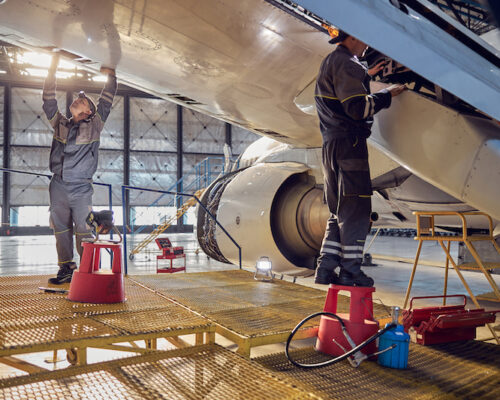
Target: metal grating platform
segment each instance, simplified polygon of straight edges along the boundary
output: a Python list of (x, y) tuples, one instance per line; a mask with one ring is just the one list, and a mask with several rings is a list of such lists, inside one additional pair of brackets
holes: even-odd
[(146, 355), (92, 365), (80, 366), (58, 371), (41, 373), (23, 377), (0, 380), (0, 398), (5, 400), (34, 399), (162, 399), (176, 400), (181, 399), (231, 399), (283, 400), (288, 399), (318, 399), (315, 395), (298, 387), (298, 383), (286, 378), (280, 377), (258, 365), (216, 345), (210, 345), (170, 351), (151, 353)]
[[(105, 347), (115, 343), (139, 340), (153, 340), (157, 338), (177, 338), (182, 335), (197, 334), (196, 343), (203, 344), (203, 334), (207, 333), (206, 340), (211, 343), (215, 334), (215, 327), (213, 323), (177, 304), (128, 279), (125, 280), (126, 302), (117, 304), (89, 304), (73, 302), (66, 299), (66, 295), (46, 293), (39, 290), (38, 286), (46, 286), (47, 276), (34, 276), (32, 277), (0, 277), (0, 362), (6, 361), (2, 357), (25, 353), (63, 349), (78, 349), (78, 363), (85, 363), (85, 352), (87, 347)], [(148, 348), (155, 348), (154, 341)], [(132, 350), (140, 353), (140, 349)]]
[[(127, 279), (125, 281), (126, 302), (115, 304), (95, 304), (72, 302), (66, 300), (66, 295), (42, 292), (38, 287), (47, 287), (47, 276), (34, 276), (30, 277), (18, 276), (0, 277), (0, 315), (2, 324), (9, 322), (18, 323), (21, 319), (24, 323), (39, 322), (43, 319), (50, 320), (71, 317), (78, 315), (83, 316), (106, 313), (162, 308), (166, 303), (165, 299)], [(69, 289), (69, 284), (57, 286), (59, 288)]]
[[(385, 399), (389, 398), (406, 399), (486, 399), (496, 400), (500, 398), (500, 346), (474, 341), (467, 341), (431, 346), (410, 345), (409, 364), (407, 370), (399, 370), (382, 367), (374, 362), (365, 362), (357, 369), (352, 368), (346, 361), (324, 368), (308, 370), (295, 367), (288, 361), (283, 353), (253, 359), (273, 371), (282, 373), (301, 382), (301, 387), (315, 392), (327, 399)], [(313, 352), (312, 348), (292, 352), (295, 359), (304, 359), (307, 354)]]
[[(255, 281), (251, 272), (236, 270), (173, 275), (166, 277), (162, 275), (133, 276), (132, 279), (181, 304), (209, 319), (217, 324), (216, 332), (237, 344), (239, 353), (249, 357), (251, 347), (268, 344), (284, 342), (293, 328), (305, 317), (323, 309), (327, 292), (281, 280), (275, 280), (271, 283)], [(316, 335), (317, 320), (306, 326), (297, 337), (308, 337)], [(338, 301), (338, 312), (349, 312), (349, 297), (340, 295)], [(379, 304), (374, 304), (375, 317), (388, 316), (388, 311)]]

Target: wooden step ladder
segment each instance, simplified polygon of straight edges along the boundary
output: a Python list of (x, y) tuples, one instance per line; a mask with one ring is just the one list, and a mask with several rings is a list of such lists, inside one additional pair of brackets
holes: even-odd
[[(473, 243), (479, 241), (490, 241), (500, 255), (500, 248), (493, 236), (493, 223), (492, 219), (488, 214), (481, 212), (467, 212), (439, 211), (437, 212), (415, 212), (417, 225), (417, 235), (415, 238), (419, 243), (412, 271), (407, 289), (403, 308), (406, 309), (410, 295), (411, 290), (423, 243), (425, 241), (438, 241), (446, 256), (443, 296), (447, 295), (447, 291), (449, 264), (452, 265), (474, 304), (477, 308), (481, 308), (477, 299), (500, 302), (500, 291), (498, 286), (492, 277), (490, 271), (496, 268), (500, 268), (500, 263), (483, 262)], [(493, 292), (481, 295), (475, 296), (462, 274), (461, 270), (472, 270), (481, 271), (484, 275), (492, 288)], [(436, 232), (435, 217), (451, 217), (456, 216), (462, 224), (462, 235), (454, 237), (446, 236), (439, 236)], [(476, 262), (458, 265), (454, 260), (450, 253), (451, 241), (456, 242), (462, 242), (470, 252)], [(471, 216), (482, 216), (487, 219), (489, 227), (489, 233), (485, 235), (468, 235), (467, 218)], [(498, 335), (490, 324), (487, 325), (497, 343), (500, 344)], [(446, 297), (443, 297), (443, 305), (446, 305)]]

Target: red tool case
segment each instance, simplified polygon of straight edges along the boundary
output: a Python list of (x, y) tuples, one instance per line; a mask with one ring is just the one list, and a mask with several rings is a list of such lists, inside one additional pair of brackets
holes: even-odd
[[(171, 273), (186, 270), (186, 257), (184, 251), (184, 247), (181, 246), (173, 247), (169, 239), (164, 237), (155, 239), (155, 241), (160, 249), (162, 250), (162, 254), (157, 256), (156, 265), (157, 273)], [(182, 257), (184, 260), (184, 266), (173, 268), (173, 260), (177, 259)], [(158, 264), (158, 260), (170, 260), (170, 267), (164, 268), (159, 268)]]
[[(404, 310), (402, 314), (404, 330), (408, 333), (414, 342), (425, 345), (475, 339), (476, 335), (476, 328), (485, 324), (495, 322), (496, 314), (500, 310), (488, 311), (481, 309), (465, 310), (466, 295), (449, 295), (445, 296), (435, 296), (415, 297), (411, 299), (409, 310)], [(456, 297), (463, 298), (463, 304), (457, 305), (446, 305), (431, 307), (413, 308), (413, 301), (419, 299), (444, 298)]]

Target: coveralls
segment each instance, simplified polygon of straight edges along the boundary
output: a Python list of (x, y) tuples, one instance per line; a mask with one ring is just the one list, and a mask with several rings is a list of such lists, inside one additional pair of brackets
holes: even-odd
[(346, 48), (341, 44), (323, 60), (316, 83), (315, 98), (323, 140), (322, 155), (324, 178), (324, 194), (330, 213), (318, 261), (318, 268), (332, 272), (337, 266), (351, 274), (359, 273), (362, 261), (364, 244), (370, 225), (371, 203), (372, 190), (368, 160), (367, 139), (370, 135), (374, 114), (391, 105), (391, 94), (386, 90), (371, 94), (369, 85), (370, 79), (367, 68)]
[(83, 250), (81, 245), (82, 239), (92, 236), (90, 229), (85, 220), (92, 207), (92, 196), (93, 192), (92, 179), (98, 164), (98, 154), (100, 134), (111, 109), (117, 86), (116, 77), (109, 75), (107, 82), (101, 93), (95, 112), (87, 119), (76, 122), (72, 118), (68, 119), (59, 111), (56, 98), (56, 85), (55, 70), (49, 70), (49, 74), (45, 81), (43, 91), (43, 109), (54, 130), (54, 134), (50, 154), (50, 170), (53, 174), (49, 187), (50, 207), (50, 224), (54, 231), (59, 266), (73, 262), (73, 232), (75, 232), (77, 250), (81, 258)]

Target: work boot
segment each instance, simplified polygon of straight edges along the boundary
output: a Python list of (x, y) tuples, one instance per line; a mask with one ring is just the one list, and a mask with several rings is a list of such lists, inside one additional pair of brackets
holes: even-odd
[(71, 282), (72, 276), (74, 270), (77, 269), (76, 263), (72, 262), (68, 263), (65, 263), (60, 266), (56, 277), (51, 278), (47, 281), (51, 284), (55, 284), (57, 285)]
[(365, 274), (360, 270), (357, 274), (352, 274), (346, 271), (341, 270), (338, 280), (338, 285), (351, 286), (372, 287), (374, 284), (374, 280), (370, 277)]
[(315, 279), (315, 283), (318, 284), (322, 284), (326, 285), (333, 284), (337, 283), (338, 277), (334, 270), (320, 267), (319, 266), (316, 270)]

